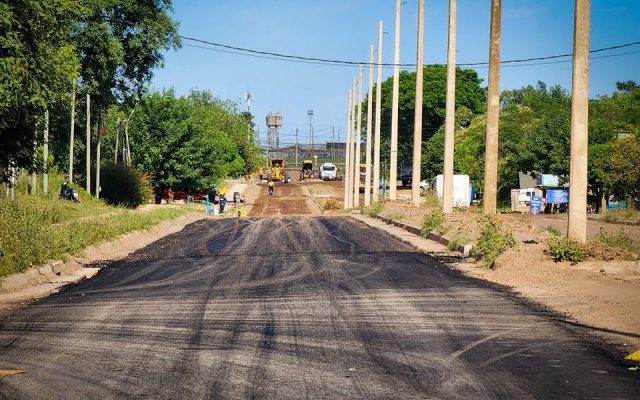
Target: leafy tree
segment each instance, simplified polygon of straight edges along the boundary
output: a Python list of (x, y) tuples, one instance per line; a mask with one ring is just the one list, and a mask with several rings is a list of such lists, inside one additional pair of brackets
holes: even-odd
[[(423, 123), (423, 141), (428, 141), (444, 123), (446, 104), (446, 66), (431, 65), (424, 68)], [(415, 84), (416, 72), (401, 71), (399, 78), (399, 91), (398, 132), (399, 160), (410, 160), (412, 152), (415, 106)], [(480, 85), (482, 81), (475, 70), (457, 68), (456, 73), (456, 107), (463, 106), (474, 114), (482, 113), (486, 108), (486, 92)], [(383, 142), (390, 142), (393, 81), (391, 76), (382, 84), (381, 107), (381, 134)], [(388, 155), (388, 148), (381, 152)], [(366, 115), (366, 100), (364, 105)]]
[(250, 172), (254, 172), (259, 160), (259, 150), (252, 139), (254, 131), (249, 131), (246, 118), (238, 111), (233, 103), (213, 98), (208, 91), (192, 91), (188, 97), (176, 97), (172, 91), (150, 93), (137, 105), (130, 129), (132, 156), (134, 164), (137, 168), (149, 174), (156, 194), (169, 187), (178, 188), (189, 191), (208, 190), (222, 179), (231, 176), (237, 177)]
[(599, 164), (602, 171), (603, 178), (611, 193), (618, 198), (625, 199), (629, 198), (637, 201), (640, 197), (640, 139), (637, 137), (629, 137), (617, 140), (613, 143), (609, 158), (606, 162)]
[[(71, 80), (77, 73), (77, 58), (72, 45), (66, 41), (75, 20), (77, 1), (69, 0), (16, 0), (0, 3), (0, 116), (0, 167), (13, 163), (19, 167), (31, 167), (34, 150), (36, 123), (41, 120), (45, 109), (55, 102), (65, 97), (65, 93), (70, 87)], [(0, 181), (4, 180), (7, 176), (0, 176)]]

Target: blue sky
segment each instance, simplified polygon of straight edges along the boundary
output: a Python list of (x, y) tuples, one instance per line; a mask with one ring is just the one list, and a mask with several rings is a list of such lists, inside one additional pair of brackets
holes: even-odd
[[(180, 34), (213, 42), (251, 49), (302, 56), (367, 62), (370, 44), (377, 44), (377, 22), (384, 22), (383, 62), (392, 63), (395, 20), (395, 0), (174, 0), (174, 18), (180, 21)], [(280, 142), (294, 143), (296, 127), (300, 130), (299, 142), (309, 142), (309, 108), (314, 110), (313, 122), (316, 142), (330, 140), (332, 125), (343, 141), (346, 116), (346, 99), (352, 77), (357, 76), (357, 67), (331, 66), (270, 60), (184, 46), (179, 50), (166, 52), (164, 68), (155, 72), (151, 87), (158, 89), (173, 87), (178, 95), (185, 94), (193, 88), (210, 90), (217, 97), (236, 101), (244, 106), (244, 94), (248, 87), (255, 97), (251, 108), (263, 139), (266, 131), (265, 117), (268, 112), (280, 112), (285, 117)], [(573, 12), (574, 0), (504, 0), (503, 5), (502, 36), (502, 60), (572, 53)], [(591, 0), (591, 50), (639, 41), (640, 0)], [(488, 61), (489, 0), (458, 0), (458, 63)], [(640, 82), (640, 45), (594, 54), (600, 56), (634, 52), (626, 55), (591, 60), (590, 97), (612, 93), (616, 81), (633, 79)], [(571, 89), (571, 62), (501, 68), (501, 90), (523, 87), (541, 80), (550, 85), (559, 84), (567, 90)], [(425, 63), (446, 63), (448, 0), (425, 0)], [(415, 63), (417, 23), (417, 0), (405, 0), (402, 10), (401, 45), (400, 63)], [(392, 75), (392, 68), (383, 68), (383, 80)], [(477, 68), (479, 75), (486, 81), (486, 68)], [(365, 89), (368, 71), (364, 68)]]

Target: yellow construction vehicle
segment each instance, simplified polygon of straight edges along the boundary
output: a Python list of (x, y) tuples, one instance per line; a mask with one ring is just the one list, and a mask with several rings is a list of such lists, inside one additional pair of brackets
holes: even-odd
[(270, 162), (271, 176), (271, 180), (278, 182), (285, 182), (285, 177), (286, 159), (271, 159)]

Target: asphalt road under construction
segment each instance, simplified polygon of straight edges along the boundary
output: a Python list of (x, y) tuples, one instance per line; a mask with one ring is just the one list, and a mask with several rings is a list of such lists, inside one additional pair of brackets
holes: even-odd
[(506, 290), (464, 277), (405, 244), (348, 217), (281, 217), (202, 220), (102, 269), (98, 276), (25, 308), (0, 322), (0, 369), (25, 372), (0, 377), (0, 399), (141, 399), (637, 399), (640, 394), (640, 376), (563, 326), (555, 324), (550, 315), (513, 298)]

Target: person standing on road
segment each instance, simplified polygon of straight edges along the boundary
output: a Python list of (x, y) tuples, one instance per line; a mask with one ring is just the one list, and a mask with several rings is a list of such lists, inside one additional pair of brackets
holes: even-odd
[(263, 179), (264, 174), (264, 170), (261, 166), (258, 171), (258, 173), (260, 181), (264, 180)]
[(222, 196), (220, 197), (219, 206), (219, 210), (220, 214), (224, 214), (224, 209), (227, 203), (227, 201), (226, 197)]
[(274, 191), (275, 184), (273, 180), (269, 180), (268, 185), (268, 189), (269, 195), (273, 195)]

